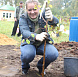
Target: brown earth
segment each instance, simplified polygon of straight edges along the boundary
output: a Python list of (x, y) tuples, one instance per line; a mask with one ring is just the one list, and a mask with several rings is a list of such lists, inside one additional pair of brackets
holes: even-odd
[(18, 42), (11, 38), (10, 38), (3, 34), (0, 34), (0, 45), (16, 45)]
[[(0, 77), (41, 77), (41, 75), (39, 75), (38, 70), (36, 66), (38, 61), (42, 56), (36, 55), (36, 56), (32, 62), (30, 63), (30, 67), (31, 66), (27, 75), (25, 76), (26, 75), (22, 75), (21, 70), (21, 62), (20, 57), (21, 51), (20, 53), (20, 48), (15, 45), (0, 45)], [(56, 61), (55, 61), (49, 65), (45, 71), (46, 72), (46, 76), (43, 77), (65, 77), (64, 72), (64, 57), (77, 57), (78, 59), (78, 42), (64, 42), (57, 44), (57, 43), (53, 45), (58, 49), (59, 53), (59, 56)]]

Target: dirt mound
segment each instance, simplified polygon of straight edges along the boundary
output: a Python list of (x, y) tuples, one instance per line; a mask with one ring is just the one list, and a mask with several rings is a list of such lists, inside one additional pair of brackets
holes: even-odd
[(58, 50), (58, 51), (62, 50), (60, 51), (65, 50), (69, 50), (71, 54), (72, 52), (74, 55), (78, 55), (78, 42), (71, 42), (67, 41), (69, 42), (63, 42), (54, 44), (55, 46)]
[(11, 38), (10, 38), (3, 34), (0, 34), (0, 45), (16, 45), (18, 42)]

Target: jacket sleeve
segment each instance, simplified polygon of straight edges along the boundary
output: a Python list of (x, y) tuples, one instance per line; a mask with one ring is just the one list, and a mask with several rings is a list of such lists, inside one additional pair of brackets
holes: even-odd
[(48, 21), (49, 26), (50, 25), (57, 26), (57, 25), (59, 22), (59, 20), (55, 17), (53, 15), (53, 20), (52, 21)]
[[(29, 39), (31, 42), (31, 40), (35, 41), (36, 33), (32, 32), (30, 32), (30, 30), (25, 17), (21, 16), (19, 20), (19, 27), (22, 35), (24, 39)], [(34, 34), (34, 36), (31, 35)]]
[(15, 7), (14, 18), (16, 18), (16, 9)]

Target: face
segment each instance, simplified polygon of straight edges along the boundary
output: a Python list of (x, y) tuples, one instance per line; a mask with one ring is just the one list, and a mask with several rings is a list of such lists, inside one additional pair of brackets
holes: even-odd
[(23, 3), (19, 3), (19, 6), (22, 7), (23, 5)]
[[(28, 3), (27, 6), (27, 12), (29, 17), (33, 19), (34, 19), (38, 16), (39, 12), (38, 4), (36, 3)], [(35, 9), (35, 7), (36, 7), (36, 8)]]

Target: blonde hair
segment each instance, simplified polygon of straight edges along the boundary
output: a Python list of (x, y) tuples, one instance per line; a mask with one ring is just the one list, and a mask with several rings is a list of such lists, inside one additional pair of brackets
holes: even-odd
[(38, 4), (40, 4), (38, 0), (27, 0), (26, 3), (26, 9), (27, 7), (28, 2), (29, 3), (36, 2)]

